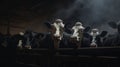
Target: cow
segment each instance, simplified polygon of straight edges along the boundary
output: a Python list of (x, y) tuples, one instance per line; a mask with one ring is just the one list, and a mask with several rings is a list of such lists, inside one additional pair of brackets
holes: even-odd
[(100, 47), (104, 46), (103, 43), (104, 39), (108, 32), (106, 31), (102, 31), (101, 34), (97, 28), (93, 28), (91, 31), (90, 36), (90, 47)]
[[(23, 48), (23, 38), (20, 38), (18, 42), (17, 48), (18, 47), (19, 48)], [(20, 32), (18, 36), (23, 37), (24, 33), (22, 32)]]
[(36, 45), (37, 41), (36, 43), (37, 38), (36, 37), (39, 33), (29, 30), (26, 30), (24, 34), (24, 36), (26, 39), (26, 44), (24, 46), (25, 48), (30, 49), (37, 47), (39, 45)]
[(111, 28), (116, 29), (117, 29), (116, 33), (112, 34), (109, 34), (106, 38), (104, 42), (104, 45), (107, 46), (120, 46), (120, 23), (116, 24), (118, 23), (111, 21), (113, 22), (109, 22), (108, 24)]
[(89, 37), (87, 32), (90, 30), (90, 27), (85, 27), (87, 28), (83, 27), (83, 26), (81, 22), (76, 22), (75, 24), (71, 29), (72, 32), (69, 36), (71, 37), (67, 38), (68, 40), (67, 39), (69, 48), (77, 48), (84, 47), (88, 47), (89, 43), (90, 43), (89, 38), (91, 37)]
[[(97, 47), (98, 45), (96, 42), (97, 37), (99, 34), (99, 33), (98, 29), (92, 29), (91, 33), (89, 34), (93, 37), (92, 38), (91, 42), (90, 47)], [(101, 42), (100, 41), (100, 43), (101, 43)]]
[(26, 38), (24, 37), (24, 33), (23, 32), (19, 32), (21, 33), (13, 35), (9, 38), (9, 42), (7, 43), (9, 43), (8, 47), (11, 48), (16, 49), (17, 48), (21, 48), (19, 49), (23, 48), (24, 44), (25, 46)]
[(26, 30), (24, 34), (24, 32), (20, 32), (20, 33), (12, 36), (11, 38), (11, 42), (16, 42), (16, 48), (20, 48), (21, 50), (21, 48), (30, 49), (35, 48), (39, 48), (41, 44), (40, 43), (42, 40), (43, 38), (44, 40), (43, 35), (42, 33), (34, 32), (30, 30)]
[(72, 40), (70, 41), (74, 43), (78, 46), (76, 47), (79, 48), (81, 47), (81, 42), (83, 38), (83, 30), (86, 28), (83, 27), (81, 22), (76, 22), (76, 24), (72, 27), (73, 33), (70, 38)]
[(36, 42), (35, 39), (36, 39), (35, 36), (39, 33), (35, 32), (34, 32), (30, 30), (26, 30), (24, 34), (24, 32), (19, 32), (19, 34), (17, 34), (13, 35), (10, 39), (10, 45), (11, 43), (10, 47), (13, 46), (14, 48), (18, 48), (22, 49), (23, 48), (27, 49), (31, 49), (35, 47)]
[[(51, 48), (55, 47), (53, 48), (59, 48), (60, 46), (60, 44), (63, 38), (64, 28), (65, 24), (62, 23), (64, 22), (60, 19), (56, 19), (54, 22), (53, 24), (52, 22), (52, 24), (48, 22), (44, 24), (49, 28), (49, 32), (48, 32), (45, 34), (44, 34), (46, 37), (45, 36), (42, 43), (44, 43), (48, 44), (46, 42), (49, 42), (49, 47)], [(45, 41), (45, 42), (44, 42), (44, 41)]]
[(64, 26), (63, 21), (60, 19), (56, 19), (54, 23), (50, 25), (52, 26), (51, 33), (52, 38), (54, 42), (54, 48), (59, 48), (60, 41), (61, 41), (63, 36)]

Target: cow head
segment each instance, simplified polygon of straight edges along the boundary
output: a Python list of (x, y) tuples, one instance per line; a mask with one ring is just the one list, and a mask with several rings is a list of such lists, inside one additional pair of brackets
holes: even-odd
[(73, 33), (71, 36), (71, 39), (78, 41), (80, 41), (80, 38), (82, 38), (84, 27), (83, 27), (81, 22), (76, 22), (76, 24), (72, 27)]
[(94, 30), (93, 28), (90, 34), (92, 37), (92, 41), (90, 45), (92, 47), (97, 47), (96, 40), (95, 40), (97, 35), (99, 35), (99, 33), (98, 29), (95, 28)]
[(26, 30), (24, 35), (26, 39), (26, 43), (25, 48), (30, 49), (32, 49), (31, 44), (31, 39), (33, 38), (32, 35), (33, 37), (32, 32), (31, 30)]
[(63, 32), (64, 26), (63, 21), (60, 19), (56, 19), (54, 23), (50, 25), (52, 26), (51, 32), (53, 37), (54, 38), (60, 40), (61, 40), (63, 36)]
[[(24, 47), (22, 45), (22, 42), (23, 44), (22, 40), (19, 40), (17, 47), (20, 48)], [(24, 36), (24, 33), (23, 32), (19, 32), (20, 37), (21, 36)]]
[(63, 35), (64, 27), (63, 21), (60, 19), (56, 19), (54, 23), (52, 24), (51, 25), (51, 29), (50, 29), (53, 42), (54, 42), (54, 48), (59, 48), (59, 44), (62, 39)]

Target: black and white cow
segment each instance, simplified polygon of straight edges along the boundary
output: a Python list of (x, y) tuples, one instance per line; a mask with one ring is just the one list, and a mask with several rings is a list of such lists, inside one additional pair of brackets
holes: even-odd
[[(59, 48), (60, 41), (61, 41), (63, 37), (64, 25), (62, 20), (60, 19), (56, 19), (54, 23), (52, 24), (47, 24), (50, 26), (49, 30), (51, 31), (47, 33), (40, 33), (34, 32), (30, 30), (26, 30), (25, 33), (21, 32), (18, 34), (12, 35), (9, 39), (7, 38), (9, 40), (8, 44), (9, 43), (8, 47), (11, 48), (27, 48), (28, 49), (37, 48), (41, 47), (39, 48), (45, 48), (43, 47), (48, 48)], [(1, 33), (0, 38), (1, 38), (0, 40), (1, 44), (0, 42), (1, 45), (3, 41), (3, 37)]]
[(25, 39), (26, 37), (26, 42), (24, 47), (28, 49), (32, 49), (31, 45), (32, 46), (33, 37), (32, 32), (31, 30), (26, 30), (24, 34)]
[[(13, 35), (11, 39), (11, 42), (13, 42), (16, 45), (17, 48), (26, 48), (26, 49), (39, 48), (41, 44), (40, 43), (42, 41), (42, 39), (45, 39), (43, 38), (43, 34), (41, 33), (34, 32), (30, 30), (26, 30), (25, 33), (21, 32), (19, 34)], [(16, 43), (16, 44), (15, 43)]]
[(90, 36), (90, 40), (91, 44), (90, 42), (90, 47), (102, 47), (103, 46), (103, 42), (104, 38), (107, 34), (107, 31), (102, 31), (101, 34), (97, 28), (93, 28), (91, 31)]
[(21, 32), (18, 34), (13, 35), (10, 39), (10, 43), (9, 47), (20, 48), (32, 49), (33, 48), (36, 46), (36, 42), (35, 38), (36, 40), (35, 35), (39, 34), (38, 33), (28, 30), (26, 30), (25, 33)]
[[(63, 21), (60, 19), (56, 19), (53, 24), (49, 23), (46, 23), (47, 27), (49, 28), (49, 32), (43, 35), (45, 36), (42, 42), (42, 43), (47, 45), (47, 41), (48, 42), (50, 49), (51, 47), (58, 48), (60, 47), (60, 44), (63, 38), (64, 26)], [(44, 46), (45, 46), (45, 45), (44, 44)]]
[(24, 34), (24, 36), (26, 39), (26, 44), (24, 46), (25, 48), (30, 49), (34, 48), (38, 48), (40, 46), (38, 44), (40, 40), (39, 39), (39, 38), (41, 34), (42, 33), (35, 32), (30, 30), (26, 30)]
[[(74, 26), (73, 26), (71, 30), (74, 32), (70, 35), (69, 41), (68, 39), (68, 44), (70, 48), (74, 48), (87, 47), (88, 46), (90, 42), (88, 38), (90, 37), (87, 38), (88, 34), (86, 37), (87, 32), (86, 34), (88, 28), (84, 28), (81, 22), (76, 22)], [(86, 31), (85, 32), (85, 30), (86, 30)]]
[(8, 47), (11, 48), (15, 48), (13, 49), (19, 48), (23, 48), (24, 44), (25, 46), (26, 38), (24, 37), (24, 33), (23, 32), (19, 32), (21, 33), (13, 35), (9, 38), (9, 42), (7, 43), (9, 43)]
[(83, 27), (81, 22), (76, 22), (76, 24), (72, 27), (73, 33), (73, 35), (72, 33), (70, 40), (71, 38), (71, 42), (75, 43), (78, 49), (79, 48), (81, 47), (81, 43), (83, 38), (83, 30), (86, 28)]
[(98, 34), (99, 36), (99, 32), (98, 29), (92, 29), (91, 33), (89, 34), (92, 36), (91, 40), (92, 38), (90, 46), (93, 47), (97, 47), (99, 45), (96, 43), (97, 39), (96, 41)]
[(112, 22), (110, 22), (108, 23), (111, 28), (116, 29), (117, 29), (116, 33), (112, 34), (109, 34), (106, 38), (104, 42), (104, 45), (107, 46), (120, 46), (120, 23), (116, 24), (118, 23)]

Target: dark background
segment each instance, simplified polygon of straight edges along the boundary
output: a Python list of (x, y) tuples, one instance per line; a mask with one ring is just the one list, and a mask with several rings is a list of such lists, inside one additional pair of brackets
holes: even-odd
[(85, 26), (90, 26), (93, 28), (99, 28), (101, 32), (101, 30), (107, 30), (111, 33), (114, 33), (115, 31), (114, 29), (110, 28), (107, 24), (108, 22), (113, 21), (117, 23), (119, 23), (120, 17), (120, 0), (0, 0), (0, 32), (6, 34), (7, 32), (7, 27), (9, 22), (10, 24), (10, 25), (9, 29), (11, 34), (15, 34), (21, 31), (23, 31), (23, 33), (26, 29), (30, 29), (36, 32), (46, 32), (48, 31), (46, 27), (43, 23), (47, 21), (49, 21), (52, 23), (55, 18), (59, 18), (63, 19), (64, 23), (70, 26), (70, 27), (77, 21), (81, 21), (84, 25)]

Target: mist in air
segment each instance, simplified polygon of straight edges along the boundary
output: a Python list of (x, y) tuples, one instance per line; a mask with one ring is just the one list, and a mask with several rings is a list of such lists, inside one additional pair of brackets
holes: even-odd
[(56, 17), (60, 18), (64, 20), (66, 24), (68, 24), (75, 25), (73, 24), (77, 21), (81, 21), (84, 25), (85, 26), (91, 26), (93, 28), (99, 28), (101, 32), (103, 30), (108, 30), (108, 32), (115, 31), (113, 32), (117, 31), (109, 27), (107, 23), (111, 21), (113, 21), (117, 23), (120, 19), (120, 14), (119, 16), (120, 12), (119, 14), (120, 10), (120, 0), (75, 0), (75, 1), (71, 3), (71, 1), (69, 5), (69, 6), (63, 8), (59, 8), (55, 14), (55, 18)]

